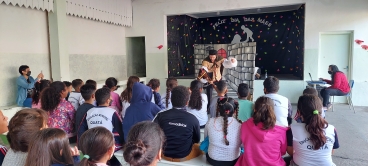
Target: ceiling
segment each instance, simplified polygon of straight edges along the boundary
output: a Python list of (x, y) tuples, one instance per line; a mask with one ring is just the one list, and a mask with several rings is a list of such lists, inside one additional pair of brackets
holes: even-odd
[(224, 11), (212, 12), (204, 13), (186, 14), (189, 16), (197, 18), (203, 18), (214, 17), (227, 16), (246, 15), (251, 14), (270, 13), (281, 12), (286, 11), (295, 10), (299, 9), (302, 4), (293, 4), (295, 5), (280, 6), (268, 7), (262, 8), (244, 9), (238, 10)]

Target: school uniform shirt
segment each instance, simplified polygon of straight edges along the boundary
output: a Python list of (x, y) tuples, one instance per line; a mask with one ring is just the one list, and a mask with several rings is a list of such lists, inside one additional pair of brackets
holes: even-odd
[[(88, 110), (89, 110), (95, 106), (93, 105), (88, 103), (84, 103), (80, 106), (79, 107), (77, 111), (76, 110), (75, 123), (75, 128), (78, 132), (79, 130), (80, 125), (81, 127), (81, 122), (82, 122), (84, 117)], [(84, 129), (84, 131), (88, 130), (88, 126), (83, 126), (87, 128)], [(82, 134), (84, 133), (79, 134), (79, 131), (77, 137), (80, 138), (81, 134)]]
[(282, 157), (286, 152), (287, 145), (286, 136), (287, 127), (283, 127), (278, 124), (275, 125), (273, 129), (263, 130), (263, 123), (259, 122), (256, 126), (252, 117), (242, 124), (241, 129), (241, 133), (240, 137), (242, 144), (244, 148), (244, 152), (239, 158), (235, 166), (285, 166), (285, 162)]
[(171, 101), (171, 93), (170, 91), (168, 102), (167, 100), (168, 105), (166, 108), (166, 94), (161, 95), (165, 97), (163, 97), (161, 98), (162, 104), (165, 106), (166, 110), (172, 109), (173, 107)]
[(144, 121), (152, 121), (153, 119), (156, 115), (161, 109), (155, 104), (151, 102), (152, 96), (152, 92), (151, 88), (138, 82), (136, 82), (133, 86), (132, 93), (132, 97), (130, 103), (130, 105), (126, 110), (123, 123), (123, 129), (125, 140), (127, 139), (127, 136), (132, 126), (136, 124), (137, 123)]
[(2, 164), (2, 166), (24, 166), (26, 162), (26, 159), (28, 154), (27, 152), (23, 152), (19, 151), (15, 152), (13, 149), (9, 149), (6, 154)]
[(4, 146), (0, 145), (0, 164), (1, 166), (3, 162), (6, 154), (7, 152), (7, 148)]
[(200, 110), (189, 108), (191, 107), (187, 107), (187, 111), (192, 114), (198, 119), (200, 126), (204, 126), (207, 123), (208, 119), (207, 110), (207, 106), (208, 102), (207, 95), (202, 93), (201, 95), (202, 101), (202, 108)]
[(79, 100), (80, 102), (80, 98), (82, 98), (81, 93), (79, 92), (71, 92), (68, 98), (68, 100), (73, 106), (76, 111), (80, 105)]
[(74, 126), (75, 120), (75, 116), (76, 112), (74, 108), (71, 103), (67, 101), (63, 98), (60, 102), (56, 109), (51, 112), (49, 112), (48, 122), (47, 124), (49, 128), (58, 128), (64, 130), (68, 135), (68, 137), (71, 137), (75, 135), (75, 128), (74, 130), (75, 124)]
[(155, 104), (162, 110), (166, 109), (165, 108), (165, 105), (163, 103), (161, 99), (161, 95), (158, 93), (154, 91), (153, 92), (151, 102)]
[(289, 101), (286, 97), (285, 97), (275, 93), (272, 93), (268, 94), (263, 95), (272, 99), (274, 103), (274, 110), (276, 117), (276, 121), (278, 121), (283, 126), (289, 126), (289, 120), (291, 125), (292, 117), (291, 119), (292, 111), (291, 105)]
[(250, 117), (251, 118), (254, 111), (253, 108), (253, 102), (252, 102), (248, 100), (238, 99), (239, 106), (238, 119), (242, 121), (243, 122), (247, 121)]
[(78, 135), (83, 135), (81, 134), (85, 132), (86, 125), (88, 126), (87, 129), (90, 129), (96, 127), (104, 127), (107, 129), (114, 135), (116, 147), (117, 146), (124, 144), (124, 135), (122, 131), (122, 121), (118, 113), (113, 109), (108, 107), (102, 106), (98, 106), (88, 110), (83, 119), (83, 122), (80, 124), (83, 125), (79, 127)]
[(227, 133), (226, 137), (229, 142), (229, 145), (226, 145), (225, 142), (223, 129), (224, 123), (223, 117), (218, 117), (216, 118), (211, 118), (205, 126), (204, 137), (209, 137), (209, 141), (208, 154), (211, 159), (218, 161), (232, 161), (236, 159), (240, 156), (240, 145), (241, 147), (240, 135), (241, 123), (238, 122), (236, 118), (228, 117), (228, 125), (227, 129), (228, 133)]
[(190, 113), (184, 108), (174, 108), (169, 110), (158, 113), (154, 120), (154, 122), (158, 123), (164, 132), (166, 137), (165, 147), (163, 153), (166, 157), (177, 158), (183, 158), (190, 154), (192, 147), (194, 143), (199, 143), (200, 139), (200, 128), (199, 123), (196, 117)]
[(336, 130), (334, 126), (328, 123), (328, 127), (324, 131), (325, 135), (327, 139), (326, 144), (322, 146), (319, 150), (314, 150), (313, 143), (309, 140), (310, 134), (306, 131), (305, 127), (305, 123), (295, 123), (291, 125), (292, 139), (292, 144), (294, 151), (293, 157), (293, 161), (298, 165), (303, 166), (307, 165), (310, 166), (317, 166), (324, 165), (329, 166), (334, 165), (332, 158), (332, 150), (339, 148), (339, 144), (337, 135)]

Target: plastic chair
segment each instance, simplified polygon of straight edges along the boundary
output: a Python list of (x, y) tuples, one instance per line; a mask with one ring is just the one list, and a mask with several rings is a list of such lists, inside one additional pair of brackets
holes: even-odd
[[(354, 84), (354, 80), (350, 80), (349, 83), (350, 88), (350, 92), (343, 96), (346, 96), (347, 101), (349, 105), (349, 109), (354, 111), (355, 114), (354, 104), (353, 106), (352, 97), (352, 92)], [(332, 113), (334, 110), (334, 103), (333, 105), (334, 101), (334, 96), (332, 96)]]

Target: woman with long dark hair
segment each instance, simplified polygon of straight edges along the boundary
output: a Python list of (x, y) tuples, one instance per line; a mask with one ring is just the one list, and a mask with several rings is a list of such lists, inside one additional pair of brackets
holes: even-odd
[(121, 114), (122, 118), (124, 118), (126, 109), (130, 106), (130, 101), (132, 97), (132, 92), (134, 83), (140, 81), (139, 77), (135, 76), (130, 76), (128, 79), (126, 87), (126, 89), (122, 92), (120, 97), (122, 102), (122, 110)]
[(200, 124), (201, 128), (204, 128), (208, 120), (207, 109), (208, 100), (207, 99), (207, 95), (203, 93), (202, 94), (203, 88), (203, 83), (197, 80), (195, 80), (191, 82), (190, 86), (191, 94), (187, 110), (188, 112), (193, 114), (198, 120)]
[(59, 81), (55, 81), (47, 88), (42, 91), (41, 98), (41, 108), (46, 111), (47, 111), (49, 116), (47, 125), (50, 127), (63, 129), (68, 135), (70, 137), (74, 136), (75, 134), (74, 128), (75, 118), (76, 111), (70, 102), (66, 101), (65, 98), (67, 96), (68, 92), (67, 88), (64, 83)]
[(326, 110), (330, 108), (331, 106), (330, 102), (329, 101), (330, 96), (343, 96), (350, 92), (350, 90), (349, 81), (348, 81), (346, 76), (343, 72), (339, 71), (338, 67), (335, 65), (329, 65), (328, 72), (331, 76), (331, 80), (320, 78), (324, 81), (331, 85), (330, 87), (323, 89), (320, 92), (323, 99), (323, 109)]
[(317, 96), (313, 95), (304, 95), (299, 98), (297, 108), (298, 113), (301, 117), (302, 123), (292, 123), (291, 128), (292, 134), (288, 136), (288, 142), (292, 142), (292, 147), (288, 146), (288, 153), (293, 156), (293, 160), (290, 165), (292, 166), (303, 165), (335, 165), (332, 161), (332, 157), (333, 149), (339, 148), (338, 138), (336, 132), (335, 127), (331, 125), (321, 116), (322, 108), (321, 100)]

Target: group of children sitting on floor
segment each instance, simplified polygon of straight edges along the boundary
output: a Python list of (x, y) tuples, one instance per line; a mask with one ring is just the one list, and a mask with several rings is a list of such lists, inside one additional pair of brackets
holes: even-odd
[[(257, 99), (255, 103), (247, 100), (249, 93), (249, 86), (243, 83), (238, 85), (238, 100), (227, 97), (227, 83), (223, 81), (218, 82), (216, 87), (217, 95), (209, 101), (203, 92), (203, 84), (196, 80), (192, 81), (189, 88), (178, 85), (177, 79), (169, 78), (166, 82), (166, 93), (163, 98), (158, 92), (160, 88), (160, 83), (159, 79), (151, 79), (147, 85), (140, 83), (139, 77), (131, 76), (128, 80), (126, 89), (119, 95), (113, 91), (119, 88), (117, 79), (111, 77), (107, 79), (103, 88), (97, 89), (95, 80), (88, 80), (85, 85), (82, 80), (78, 79), (68, 82), (42, 80), (36, 83), (32, 109), (24, 109), (16, 113), (7, 125), (7, 118), (0, 113), (0, 132), (4, 133), (9, 130), (7, 137), (10, 144), (10, 149), (1, 146), (0, 159), (4, 160), (2, 165), (71, 165), (75, 164), (84, 165), (121, 165), (113, 155), (118, 150), (123, 149), (124, 160), (132, 166), (155, 165), (162, 159), (174, 162), (183, 162), (205, 154), (209, 163), (216, 166), (271, 165), (281, 166), (288, 165), (333, 165), (331, 154), (339, 145), (335, 128), (325, 120), (321, 101), (315, 89), (306, 89), (303, 95), (299, 97), (295, 119), (296, 123), (292, 123), (292, 108), (289, 100), (285, 97), (278, 94), (279, 86), (279, 80), (275, 77), (269, 77), (263, 82), (265, 95)], [(76, 138), (77, 147), (69, 148), (73, 138)], [(204, 128), (204, 141), (200, 143), (201, 138), (200, 129)], [(79, 149), (83, 158), (79, 160)], [(287, 152), (291, 157), (284, 157)], [(74, 88), (72, 92), (70, 86)]]

